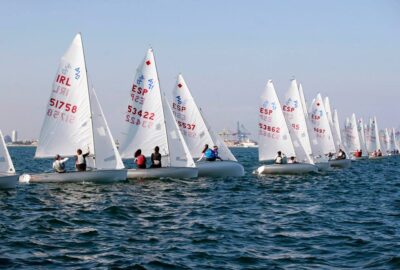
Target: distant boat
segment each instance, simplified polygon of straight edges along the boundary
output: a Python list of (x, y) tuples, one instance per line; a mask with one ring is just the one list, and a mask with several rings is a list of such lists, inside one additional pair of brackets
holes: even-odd
[(128, 179), (161, 178), (165, 177), (174, 178), (193, 178), (198, 176), (198, 171), (188, 148), (175, 120), (171, 109), (163, 94), (160, 89), (159, 80), (153, 50), (149, 49), (137, 70), (132, 87), (130, 91), (126, 109), (124, 116), (124, 128), (123, 137), (120, 146), (121, 156), (126, 159), (132, 159), (136, 150), (141, 149), (143, 155), (150, 157), (155, 147), (158, 146), (162, 157), (162, 168), (134, 169), (128, 169)]
[[(261, 103), (258, 110), (259, 120), (258, 126), (259, 130), (259, 161), (270, 163), (274, 161), (278, 151), (280, 151), (288, 157), (296, 157), (296, 153), (282, 109), (282, 107), (280, 103), (271, 80), (269, 80), (261, 96)], [(319, 171), (315, 165), (307, 163), (293, 163), (291, 164), (268, 164), (260, 166), (257, 170), (257, 174), (299, 174)]]
[(179, 73), (173, 92), (173, 99), (172, 108), (175, 118), (191, 154), (196, 159), (202, 155), (201, 151), (207, 143), (211, 149), (214, 146), (218, 146), (219, 155), (223, 160), (222, 162), (218, 161), (204, 161), (196, 162), (196, 166), (199, 170), (199, 176), (244, 176), (244, 168), (237, 160), (222, 140), (213, 131), (206, 121), (196, 103), (182, 75)]
[[(336, 150), (335, 143), (329, 120), (321, 94), (317, 94), (316, 98), (312, 102), (309, 113), (309, 117), (314, 139), (313, 143), (320, 151), (319, 156), (326, 156), (330, 154), (334, 155), (337, 151)], [(346, 158), (347, 159), (334, 159), (329, 161), (330, 165), (334, 167), (343, 167), (341, 168), (350, 167), (351, 163), (350, 159)]]
[(7, 148), (2, 132), (0, 130), (0, 189), (8, 189), (15, 188), (18, 182), (18, 177), (20, 177), (16, 174), (15, 169)]
[(116, 147), (96, 95), (94, 89), (89, 90), (84, 52), (82, 42), (81, 35), (77, 34), (69, 48), (62, 58), (53, 85), (36, 151), (35, 158), (54, 158), (57, 154), (66, 157), (73, 157), (79, 148), (84, 152), (89, 151), (90, 155), (87, 159), (89, 170), (81, 172), (75, 171), (63, 173), (57, 173), (25, 174), (20, 177), (20, 182), (54, 182), (58, 183), (65, 182), (112, 182), (126, 180), (126, 171)]

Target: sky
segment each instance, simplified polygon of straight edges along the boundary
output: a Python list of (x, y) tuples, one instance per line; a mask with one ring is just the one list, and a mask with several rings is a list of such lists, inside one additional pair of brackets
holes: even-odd
[(182, 73), (192, 93), (214, 130), (235, 129), (236, 121), (243, 123), (256, 139), (259, 98), (268, 80), (272, 78), (279, 97), (283, 97), (289, 87), (291, 78), (295, 77), (303, 86), (307, 100), (311, 100), (319, 92), (330, 97), (331, 105), (338, 109), (341, 122), (354, 111), (358, 117), (376, 116), (380, 127), (400, 127), (399, 111), (400, 89), (400, 1), (389, 0), (315, 1), (311, 0), (297, 1), (284, 0), (280, 1), (193, 1), (187, 0), (149, 1), (96, 0), (44, 1), (0, 0), (0, 127), (6, 135), (17, 129), (21, 139), (38, 138), (59, 60), (69, 46), (76, 33), (81, 32), (84, 44), (89, 80), (96, 90), (114, 137), (119, 138), (121, 120), (130, 88), (138, 65), (150, 46), (154, 49), (162, 91), (170, 98), (178, 73)]

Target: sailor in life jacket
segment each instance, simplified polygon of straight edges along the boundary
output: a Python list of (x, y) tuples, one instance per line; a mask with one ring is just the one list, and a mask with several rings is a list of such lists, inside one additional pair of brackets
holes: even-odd
[(138, 149), (135, 153), (134, 155), (135, 159), (134, 160), (136, 164), (138, 169), (146, 169), (146, 159), (144, 155), (142, 155), (141, 150), (142, 149)]
[(201, 153), (202, 153), (200, 157), (197, 161), (201, 161), (205, 156), (205, 153), (209, 148), (208, 144), (205, 144), (205, 145)]
[(154, 153), (151, 154), (151, 163), (152, 163), (150, 167), (153, 168), (160, 168), (162, 167), (161, 163), (162, 157), (160, 153), (159, 152), (159, 148), (157, 145), (154, 149)]
[(89, 154), (89, 150), (87, 153), (83, 154), (81, 149), (78, 149), (77, 151), (77, 155), (75, 157), (75, 164), (77, 171), (86, 171), (86, 158)]
[(67, 158), (62, 159), (60, 155), (56, 155), (55, 160), (53, 163), (53, 169), (58, 173), (65, 173), (66, 171), (65, 166), (65, 162), (69, 159)]

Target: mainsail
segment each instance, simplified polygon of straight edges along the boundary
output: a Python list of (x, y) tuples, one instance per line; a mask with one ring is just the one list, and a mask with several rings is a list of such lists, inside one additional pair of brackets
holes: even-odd
[(69, 48), (61, 59), (53, 84), (49, 100), (47, 104), (46, 112), (43, 124), (41, 130), (35, 155), (36, 158), (42, 158), (53, 157), (58, 154), (64, 156), (72, 156), (76, 154), (76, 150), (80, 148), (84, 151), (90, 149), (91, 154), (94, 154), (94, 148), (88, 87), (85, 60), (82, 42), (81, 35), (77, 34)]
[(236, 159), (222, 140), (218, 137), (205, 120), (192, 95), (182, 75), (179, 73), (173, 92), (173, 99), (172, 108), (175, 118), (192, 156), (197, 158), (201, 156), (201, 151), (206, 143), (212, 148), (215, 144), (219, 149), (219, 156), (223, 159), (236, 161)]
[(271, 160), (275, 158), (278, 151), (280, 151), (287, 156), (295, 156), (295, 151), (282, 109), (281, 105), (275, 91), (272, 81), (269, 80), (261, 96), (261, 103), (259, 107), (259, 121), (258, 125), (259, 133), (259, 160), (262, 161)]
[(15, 169), (14, 167), (10, 156), (5, 142), (4, 139), (2, 132), (0, 130), (0, 173), (15, 173)]

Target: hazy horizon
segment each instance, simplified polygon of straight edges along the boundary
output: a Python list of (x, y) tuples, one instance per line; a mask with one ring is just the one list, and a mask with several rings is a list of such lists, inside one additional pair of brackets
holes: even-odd
[(1, 55), (0, 72), (2, 76), (0, 82), (0, 128), (4, 134), (10, 134), (13, 129), (17, 130), (21, 139), (38, 138), (53, 80), (61, 57), (69, 46), (76, 33), (81, 32), (85, 49), (89, 80), (95, 88), (114, 137), (119, 140), (126, 100), (137, 68), (150, 45), (154, 49), (162, 90), (170, 100), (177, 74), (182, 73), (192, 93), (214, 130), (220, 131), (224, 128), (235, 129), (237, 121), (241, 121), (257, 140), (257, 130), (259, 97), (269, 79), (273, 81), (279, 97), (283, 97), (293, 76), (303, 85), (306, 97), (309, 101), (319, 92), (330, 97), (331, 105), (338, 110), (342, 128), (346, 116), (354, 112), (359, 117), (377, 116), (379, 127), (399, 127), (400, 121), (395, 118), (398, 112), (400, 61), (400, 1), (337, 1), (331, 2), (311, 1), (234, 1), (225, 3), (221, 1), (72, 1), (68, 2), (52, 1), (1, 1), (0, 17), (1, 29), (0, 51)]

